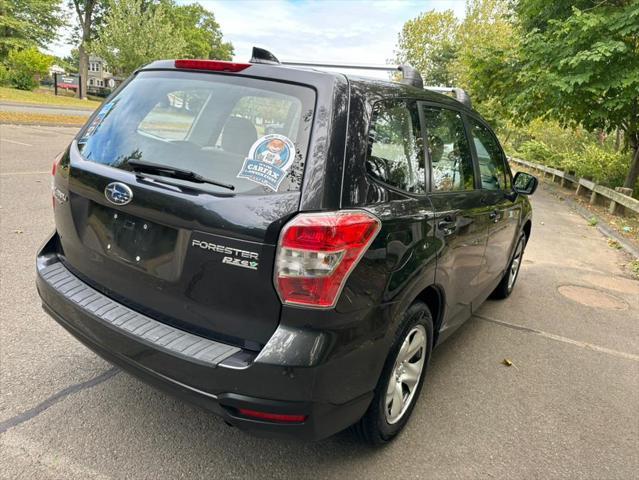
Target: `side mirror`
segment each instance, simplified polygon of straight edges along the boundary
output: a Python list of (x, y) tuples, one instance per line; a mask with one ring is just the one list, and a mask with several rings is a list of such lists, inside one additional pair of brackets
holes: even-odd
[(513, 190), (517, 193), (523, 195), (532, 195), (536, 191), (538, 184), (538, 179), (534, 176), (528, 173), (519, 171), (514, 177), (513, 182)]

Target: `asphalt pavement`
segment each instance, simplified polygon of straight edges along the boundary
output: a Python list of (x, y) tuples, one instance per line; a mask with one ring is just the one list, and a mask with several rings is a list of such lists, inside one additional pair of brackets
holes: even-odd
[(606, 238), (542, 187), (532, 198), (535, 211), (533, 230), (516, 290), (507, 301), (488, 301), (474, 318), (435, 351), (423, 392), (407, 430), (391, 444), (378, 450), (359, 444), (347, 431), (317, 444), (255, 438), (225, 425), (220, 419), (160, 392), (115, 369), (76, 341), (42, 311), (35, 288), (34, 254), (53, 227), (50, 190), (50, 169), (53, 158), (71, 139), (77, 129), (0, 125), (0, 479), (61, 479), (334, 478), (521, 479), (633, 479), (639, 470), (639, 282), (628, 277), (623, 266), (629, 260), (624, 253), (609, 246)]

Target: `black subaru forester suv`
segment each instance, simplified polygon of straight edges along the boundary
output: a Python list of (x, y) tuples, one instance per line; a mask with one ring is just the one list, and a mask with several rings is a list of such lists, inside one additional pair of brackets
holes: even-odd
[(275, 58), (259, 50), (250, 63), (192, 60), (158, 61), (140, 69), (99, 108), (53, 165), (53, 199), (56, 229), (37, 255), (37, 286), (45, 310), (75, 337), (104, 358), (149, 382), (221, 415), (228, 423), (257, 434), (310, 439), (325, 438), (350, 426), (372, 444), (389, 441), (404, 427), (419, 396), (433, 347), (469, 318), (487, 297), (507, 298), (513, 288), (531, 230), (531, 207), (525, 196), (536, 189), (537, 179), (522, 172), (513, 178), (495, 134), (475, 111), (453, 98), (421, 88), (421, 77), (405, 65), (403, 82), (380, 81), (279, 64)]

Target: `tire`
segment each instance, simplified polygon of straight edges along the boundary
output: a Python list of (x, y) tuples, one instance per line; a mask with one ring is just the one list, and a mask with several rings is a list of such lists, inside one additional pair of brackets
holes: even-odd
[(513, 256), (499, 284), (491, 294), (491, 298), (498, 299), (506, 299), (512, 292), (516, 283), (520, 270), (527, 241), (526, 235), (522, 233), (519, 238), (514, 251)]
[[(406, 424), (420, 395), (432, 348), (433, 324), (431, 312), (423, 302), (416, 302), (409, 307), (404, 314), (375, 390), (375, 394), (367, 411), (353, 429), (359, 438), (369, 444), (380, 445), (389, 442), (399, 434)], [(419, 361), (422, 365), (419, 373), (415, 374)], [(412, 389), (410, 387), (415, 377), (417, 379)]]

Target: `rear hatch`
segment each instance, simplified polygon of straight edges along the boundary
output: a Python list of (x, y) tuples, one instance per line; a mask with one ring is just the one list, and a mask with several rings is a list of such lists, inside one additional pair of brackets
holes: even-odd
[(80, 277), (113, 298), (162, 321), (200, 335), (257, 350), (269, 339), (278, 324), (281, 306), (272, 281), (277, 239), (282, 226), (298, 210), (303, 171), (315, 108), (315, 93), (312, 88), (239, 75), (176, 71), (142, 71), (94, 115), (71, 146), (55, 180), (69, 194), (56, 202), (56, 222), (66, 265)]

